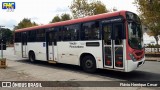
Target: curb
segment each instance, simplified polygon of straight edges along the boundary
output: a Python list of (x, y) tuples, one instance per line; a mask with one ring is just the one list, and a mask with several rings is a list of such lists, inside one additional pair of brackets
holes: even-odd
[(155, 59), (157, 60), (153, 59), (145, 59), (145, 61), (155, 61), (160, 62), (160, 60)]

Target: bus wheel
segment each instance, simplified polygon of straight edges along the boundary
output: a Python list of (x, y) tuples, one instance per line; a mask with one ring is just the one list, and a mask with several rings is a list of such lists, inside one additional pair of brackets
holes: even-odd
[(96, 70), (96, 62), (93, 56), (85, 56), (82, 60), (82, 66), (83, 70), (89, 73), (94, 73)]
[(29, 55), (29, 59), (31, 62), (35, 62), (36, 60), (35, 61), (35, 56), (34, 52), (30, 52)]

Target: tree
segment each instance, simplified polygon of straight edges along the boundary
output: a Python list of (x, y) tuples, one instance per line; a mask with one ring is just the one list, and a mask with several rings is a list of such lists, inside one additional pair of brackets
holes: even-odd
[(60, 17), (58, 15), (54, 17), (50, 23), (58, 22), (61, 21)]
[(89, 10), (88, 12), (92, 12), (88, 15), (94, 15), (104, 13), (109, 12), (106, 8), (106, 6), (100, 1), (94, 1), (89, 4), (90, 5)]
[(4, 34), (1, 36), (0, 37), (4, 37), (6, 40), (7, 44), (12, 43), (13, 43), (13, 31), (9, 30), (11, 29), (5, 28), (1, 28), (0, 36), (2, 32)]
[(23, 20), (19, 22), (17, 26), (14, 26), (14, 30), (28, 27), (36, 26), (39, 25), (34, 22), (31, 22), (31, 20), (27, 18), (24, 18)]
[(58, 16), (60, 15), (56, 15), (52, 20), (50, 23), (58, 22), (62, 21), (71, 20), (71, 18), (70, 14), (67, 14), (65, 13), (61, 15), (61, 17)]
[(160, 10), (159, 12), (160, 8), (160, 0), (135, 0), (134, 4), (136, 4), (138, 8), (139, 13), (140, 11), (140, 16), (142, 20), (142, 22), (148, 29), (147, 34), (154, 37), (156, 41), (156, 42), (158, 46), (158, 42), (160, 38)]
[(94, 0), (90, 3), (89, 4), (88, 0), (73, 0), (72, 5), (71, 3), (70, 9), (72, 13), (74, 18), (79, 18), (87, 16), (99, 14), (108, 12), (108, 11), (105, 6), (101, 1), (95, 0)]
[(70, 14), (65, 14), (67, 13), (61, 15), (61, 21), (71, 20), (71, 18)]

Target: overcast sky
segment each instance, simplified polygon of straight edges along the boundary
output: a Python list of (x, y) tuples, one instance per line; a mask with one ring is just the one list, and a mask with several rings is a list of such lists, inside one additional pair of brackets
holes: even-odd
[[(12, 29), (13, 27), (13, 25), (17, 25), (23, 18), (29, 18), (33, 21), (34, 21), (39, 24), (46, 24), (50, 22), (54, 16), (63, 13), (70, 13), (69, 5), (70, 7), (71, 3), (74, 0), (0, 0), (1, 1), (1, 5), (0, 7), (2, 7), (2, 2), (8, 1), (12, 1), (16, 3), (16, 10), (15, 8), (14, 12), (6, 12), (6, 10), (0, 9), (0, 25), (3, 25), (7, 27), (8, 28)], [(111, 8), (115, 7), (119, 10), (128, 10), (137, 13), (136, 11), (136, 7), (131, 3), (135, 1), (133, 0), (100, 0), (106, 5), (107, 9), (113, 9)]]
[[(39, 24), (46, 24), (50, 22), (53, 18), (55, 15), (59, 15), (63, 13), (70, 13), (70, 11), (69, 7), (71, 4), (73, 0), (0, 0), (0, 7), (2, 7), (2, 2), (15, 2), (16, 4), (16, 9), (12, 12), (7, 12), (6, 10), (0, 9), (0, 25), (4, 25), (7, 28), (13, 29), (13, 26), (18, 24), (23, 18), (29, 18), (33, 21), (34, 21)], [(131, 11), (138, 14), (136, 6), (133, 4), (134, 0), (100, 0), (106, 5), (107, 9), (109, 9), (110, 10), (115, 7), (116, 8), (119, 10), (126, 10)], [(151, 39), (152, 41), (152, 38), (147, 37), (147, 40)]]

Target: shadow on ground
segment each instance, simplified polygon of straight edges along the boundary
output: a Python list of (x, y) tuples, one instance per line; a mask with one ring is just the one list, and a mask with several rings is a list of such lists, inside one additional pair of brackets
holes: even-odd
[[(131, 81), (160, 81), (160, 74), (156, 73), (149, 72), (138, 70), (137, 70), (130, 72), (125, 72), (115, 71), (100, 69), (98, 69), (96, 73), (95, 73), (91, 75), (103, 76), (104, 78), (106, 77), (114, 80), (117, 79)], [(31, 64), (44, 67), (51, 68), (63, 70), (76, 72), (85, 74), (89, 74), (85, 72), (84, 73), (81, 67), (73, 65), (63, 64), (51, 64), (47, 62), (43, 61), (37, 61), (36, 63), (32, 63), (28, 60), (17, 60), (17, 62)]]

